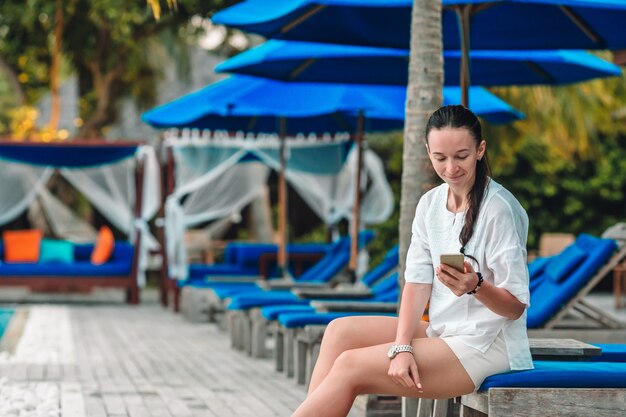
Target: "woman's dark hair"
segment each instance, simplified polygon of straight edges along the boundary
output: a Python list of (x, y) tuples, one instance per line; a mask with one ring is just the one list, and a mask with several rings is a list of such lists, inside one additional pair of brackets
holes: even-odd
[[(472, 111), (461, 105), (449, 105), (440, 108), (431, 115), (427, 123), (425, 130), (425, 135), (427, 144), (429, 134), (433, 129), (437, 130), (445, 128), (462, 128), (467, 129), (476, 142), (477, 148), (482, 140), (482, 130), (480, 122), (476, 115)], [(474, 184), (468, 194), (468, 205), (465, 216), (465, 222), (460, 234), (459, 239), (462, 247), (460, 252), (464, 253), (465, 247), (473, 235), (474, 227), (489, 179), (491, 172), (486, 151), (483, 157), (476, 164), (476, 175)]]

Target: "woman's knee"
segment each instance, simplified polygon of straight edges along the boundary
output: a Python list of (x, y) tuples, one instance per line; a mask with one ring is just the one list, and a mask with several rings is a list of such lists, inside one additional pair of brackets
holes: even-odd
[(351, 350), (346, 350), (339, 355), (333, 364), (331, 372), (335, 378), (341, 379), (347, 388), (352, 389), (355, 393), (359, 392), (364, 377), (360, 374), (360, 370), (365, 368), (363, 361), (364, 360), (363, 356), (358, 353), (358, 350), (355, 349)]
[(350, 334), (354, 328), (350, 323), (350, 317), (343, 317), (332, 320), (327, 326), (324, 332), (323, 338), (325, 341), (340, 342), (342, 343), (350, 339)]

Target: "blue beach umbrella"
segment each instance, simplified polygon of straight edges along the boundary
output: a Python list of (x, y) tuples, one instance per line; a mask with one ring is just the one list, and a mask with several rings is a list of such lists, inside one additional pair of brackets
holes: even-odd
[[(289, 134), (356, 132), (355, 139), (359, 145), (364, 131), (384, 131), (402, 128), (405, 112), (406, 88), (398, 86), (354, 85), (312, 83), (291, 83), (246, 76), (233, 76), (144, 113), (141, 117), (143, 121), (157, 128), (191, 128), (259, 133), (278, 133), (281, 139), (279, 182), (280, 216), (279, 268), (286, 272), (285, 232), (286, 228), (286, 187), (284, 173), (284, 137)], [(474, 112), (493, 122), (504, 122), (523, 118), (522, 114), (500, 99), (481, 88), (475, 86), (471, 91)], [(458, 103), (461, 93), (458, 87), (445, 87), (443, 100), (448, 104)], [(356, 174), (354, 225), (358, 224), (359, 184), (360, 174)], [(356, 268), (356, 235), (354, 235), (351, 262), (351, 272)], [(358, 146), (357, 166), (361, 166), (361, 147)]]
[[(348, 85), (324, 83), (290, 83), (255, 77), (238, 75), (230, 77), (143, 113), (141, 120), (157, 128), (191, 128), (259, 133), (278, 133), (278, 118), (286, 118), (285, 134), (352, 132), (356, 131), (359, 110), (364, 112), (366, 131), (386, 131), (403, 128), (406, 88), (398, 86), (362, 85)], [(472, 111), (492, 123), (505, 123), (522, 119), (523, 114), (483, 88), (471, 87)], [(460, 87), (444, 87), (444, 100), (446, 104), (460, 103)]]
[[(626, 49), (626, 3), (622, 0), (442, 0), (443, 11), (442, 15), (444, 50), (460, 50), (462, 45), (458, 26), (456, 9), (466, 9), (472, 19), (470, 42), (475, 49), (508, 50), (532, 49)], [(267, 38), (298, 40), (316, 42), (361, 45), (409, 49), (412, 0), (296, 0), (284, 1), (246, 0), (214, 14), (212, 20), (216, 23), (259, 34)]]
[[(214, 71), (252, 75), (288, 81), (326, 82), (392, 85), (406, 85), (408, 81), (408, 68), (409, 50), (363, 46), (328, 44), (294, 41), (269, 40), (263, 44), (244, 52), (219, 64)], [(526, 85), (549, 84), (554, 85), (572, 83), (602, 77), (621, 75), (620, 67), (587, 52), (578, 50), (492, 51), (471, 51), (471, 61), (474, 84), (484, 86)], [(444, 84), (458, 86), (460, 82), (460, 65), (461, 53), (457, 51), (444, 51)]]
[[(442, 22), (443, 45), (445, 50), (463, 50), (462, 71), (463, 103), (467, 104), (467, 89), (470, 80), (469, 49), (495, 50), (560, 49), (626, 49), (626, 2), (622, 0), (442, 0), (443, 9)], [(409, 49), (412, 0), (298, 0), (275, 2), (268, 2), (264, 0), (247, 0), (215, 14), (213, 22), (234, 27), (270, 38)]]

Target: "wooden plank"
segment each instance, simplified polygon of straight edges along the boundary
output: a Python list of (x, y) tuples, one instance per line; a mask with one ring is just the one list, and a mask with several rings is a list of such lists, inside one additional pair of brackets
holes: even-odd
[(61, 384), (60, 392), (61, 396), (61, 416), (66, 417), (86, 417), (86, 409), (81, 386), (77, 383), (67, 382)]
[(612, 417), (626, 414), (626, 389), (597, 389), (521, 388), (491, 388), (489, 392), (489, 417), (543, 417), (548, 415), (553, 416), (600, 417)]
[(602, 352), (601, 348), (573, 339), (543, 338), (530, 338), (529, 342), (531, 353), (534, 359), (539, 356), (544, 357), (556, 356), (563, 357), (567, 357), (569, 356), (578, 358), (592, 356), (600, 356)]
[(356, 301), (352, 302), (343, 301), (339, 302), (329, 301), (312, 301), (311, 304), (317, 310), (321, 312), (342, 311), (355, 312), (380, 312), (395, 313), (398, 307), (397, 303), (387, 302), (360, 302)]
[(327, 298), (334, 299), (340, 298), (341, 299), (361, 299), (371, 297), (372, 293), (370, 289), (366, 288), (323, 288), (317, 289), (297, 288), (291, 291), (300, 298), (309, 299), (323, 299)]
[(461, 396), (461, 404), (470, 408), (486, 414), (489, 410), (489, 398), (486, 393), (482, 392), (477, 392)]

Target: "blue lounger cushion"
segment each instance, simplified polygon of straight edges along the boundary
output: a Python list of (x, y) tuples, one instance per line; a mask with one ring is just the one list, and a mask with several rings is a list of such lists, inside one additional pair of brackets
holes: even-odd
[[(228, 306), (228, 310), (241, 310), (279, 304), (308, 304), (309, 300), (302, 300), (289, 291), (282, 291), (271, 290), (260, 292), (243, 292), (235, 294), (231, 294), (231, 300)], [(379, 280), (371, 289), (373, 294), (370, 300), (374, 300), (377, 296), (384, 297), (386, 293), (398, 288), (397, 280), (397, 273), (392, 274), (396, 278), (390, 279), (392, 275), (381, 280), (381, 278), (392, 271), (397, 267), (398, 259), (398, 247), (394, 246), (386, 255), (381, 263), (370, 271), (363, 277), (362, 282), (371, 284)], [(382, 298), (375, 301), (387, 301), (389, 297)]]
[(547, 388), (626, 388), (626, 363), (606, 362), (573, 362), (551, 361), (534, 361), (535, 369), (509, 372), (490, 376), (481, 384), (480, 391), (496, 387), (510, 387)]
[[(301, 304), (299, 305), (309, 304), (310, 299), (300, 299), (293, 293), (289, 291), (266, 291), (257, 293), (253, 292), (233, 295), (227, 309), (230, 310), (242, 310), (280, 304), (286, 305)], [(359, 300), (363, 301), (397, 301), (398, 293), (397, 272), (393, 273), (372, 287), (372, 296), (368, 298)], [(338, 296), (334, 299), (330, 299), (326, 298), (325, 301), (356, 301), (353, 299), (342, 298)]]
[(536, 278), (540, 276), (543, 272), (548, 263), (551, 261), (552, 257), (540, 257), (536, 258), (528, 264), (529, 278), (531, 282)]
[(292, 313), (296, 312), (301, 313), (314, 313), (316, 312), (315, 308), (308, 305), (288, 305), (281, 304), (277, 305), (266, 306), (260, 309), (261, 315), (267, 320), (271, 321), (276, 320), (279, 315), (282, 314), (291, 312)]
[(333, 320), (339, 318), (353, 316), (389, 316), (393, 317), (397, 314), (387, 313), (374, 313), (352, 312), (330, 312), (328, 313), (317, 313), (313, 314), (305, 313), (285, 313), (278, 316), (278, 320), (281, 325), (288, 329), (302, 327), (306, 325), (327, 325)]
[(548, 267), (541, 276), (537, 278), (538, 284), (531, 287), (530, 307), (527, 311), (527, 328), (540, 328), (558, 312), (562, 306), (572, 299), (608, 261), (617, 248), (616, 241), (609, 239), (604, 239), (585, 234), (581, 234), (573, 244), (586, 253), (587, 257), (562, 280), (557, 282), (549, 278), (546, 272)]
[(296, 295), (289, 291), (260, 291), (258, 294), (252, 293), (237, 294), (232, 297), (227, 309), (230, 310), (245, 310), (251, 308), (260, 307), (268, 305), (283, 304), (308, 304), (310, 300), (303, 299), (299, 299)]
[(554, 257), (548, 263), (545, 269), (545, 272), (548, 277), (555, 282), (562, 282), (570, 273), (572, 271), (582, 263), (588, 254), (576, 245), (570, 245), (564, 249), (561, 253)]
[[(346, 301), (351, 303), (360, 302), (366, 303), (369, 302), (397, 302), (399, 298), (399, 290), (396, 271), (372, 287), (373, 296), (365, 299), (325, 299), (322, 301)], [(287, 303), (277, 303), (273, 305), (267, 305), (261, 308), (261, 314), (268, 320), (275, 320), (280, 314), (297, 311), (302, 313), (307, 312), (311, 314), (316, 314), (316, 310), (312, 307), (308, 307), (308, 305), (302, 305), (294, 306)]]
[(594, 343), (593, 345), (602, 348), (602, 355), (598, 356), (594, 356), (590, 357), (590, 361), (601, 362), (622, 362), (626, 363), (626, 344), (598, 344)]

